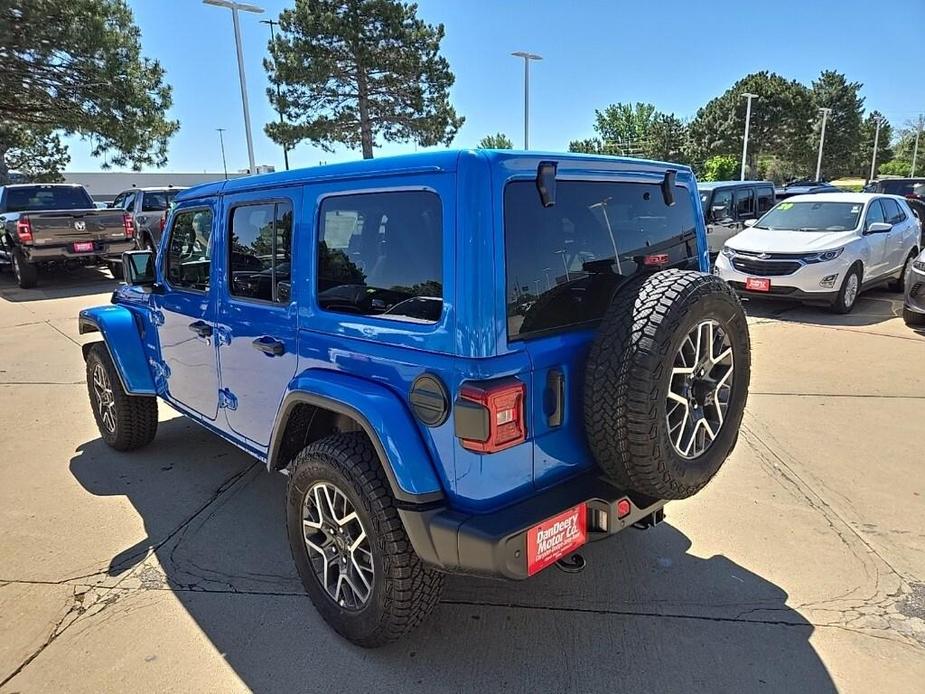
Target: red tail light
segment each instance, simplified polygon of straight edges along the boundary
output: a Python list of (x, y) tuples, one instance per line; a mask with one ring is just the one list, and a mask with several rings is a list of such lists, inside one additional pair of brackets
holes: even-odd
[(123, 213), (123, 224), (124, 234), (126, 238), (134, 238), (134, 229), (132, 217), (129, 213)]
[(521, 443), (526, 440), (525, 405), (525, 385), (516, 379), (505, 379), (496, 383), (476, 384), (467, 384), (461, 388), (456, 408), (456, 432), (463, 447), (476, 452), (493, 453)]
[(28, 217), (24, 216), (17, 221), (16, 228), (18, 238), (21, 243), (33, 243), (33, 236), (31, 223)]
[(160, 219), (160, 230), (162, 233), (164, 229), (166, 224), (166, 216), (167, 212)]

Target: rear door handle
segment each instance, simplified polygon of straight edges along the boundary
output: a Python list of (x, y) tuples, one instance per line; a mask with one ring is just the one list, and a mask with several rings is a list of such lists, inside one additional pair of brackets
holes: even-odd
[(282, 356), (285, 352), (285, 348), (284, 343), (271, 337), (265, 336), (256, 339), (251, 343), (255, 349), (271, 356)]
[(202, 338), (210, 338), (213, 332), (213, 327), (203, 321), (196, 321), (188, 325), (189, 330), (195, 333)]

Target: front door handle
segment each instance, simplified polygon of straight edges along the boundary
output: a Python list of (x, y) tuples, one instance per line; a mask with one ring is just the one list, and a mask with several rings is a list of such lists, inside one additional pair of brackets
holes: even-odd
[(268, 336), (264, 336), (256, 339), (251, 343), (255, 349), (271, 356), (282, 356), (285, 352), (285, 348), (284, 343)]
[(202, 338), (210, 338), (213, 332), (213, 327), (203, 321), (196, 321), (188, 325), (189, 330), (195, 333)]

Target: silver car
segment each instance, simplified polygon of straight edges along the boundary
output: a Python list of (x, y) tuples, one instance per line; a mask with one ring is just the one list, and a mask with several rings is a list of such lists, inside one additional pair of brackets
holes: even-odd
[(925, 249), (912, 262), (905, 280), (905, 291), (903, 317), (906, 324), (911, 327), (925, 327)]

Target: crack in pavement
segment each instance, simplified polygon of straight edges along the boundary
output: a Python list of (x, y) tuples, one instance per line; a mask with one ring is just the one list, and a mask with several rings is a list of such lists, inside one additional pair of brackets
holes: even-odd
[(925, 399), (925, 395), (909, 395), (875, 394), (844, 393), (790, 392), (760, 391), (753, 391), (750, 390), (748, 395), (771, 396), (804, 397), (845, 398), (887, 399), (914, 400)]

